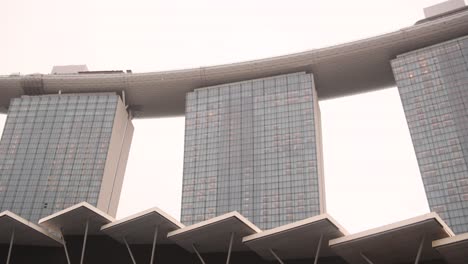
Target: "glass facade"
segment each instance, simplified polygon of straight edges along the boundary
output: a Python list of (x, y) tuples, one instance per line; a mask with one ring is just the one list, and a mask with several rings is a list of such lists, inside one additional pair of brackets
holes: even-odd
[(312, 74), (303, 73), (291, 74), (197, 89), (186, 96), (184, 172), (181, 221), (186, 224), (191, 224), (232, 211), (238, 211), (262, 229), (267, 229), (316, 215), (321, 213), (321, 170), (322, 162), (321, 158), (320, 125), (318, 105)]
[(468, 232), (468, 153), (468, 129), (468, 36), (401, 55), (391, 62), (408, 124), (431, 211), (438, 212), (455, 233)]
[(36, 221), (41, 218), (79, 202), (86, 201), (95, 206), (97, 205), (118, 102), (118, 95), (110, 93), (98, 94), (53, 95), (31, 96), (24, 96), (11, 101), (3, 134), (0, 143), (0, 211), (9, 210), (22, 216), (31, 221)]

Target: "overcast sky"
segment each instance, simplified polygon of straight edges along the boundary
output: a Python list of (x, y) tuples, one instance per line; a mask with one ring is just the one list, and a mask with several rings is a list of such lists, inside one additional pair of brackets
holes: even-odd
[[(422, 8), (440, 2), (439, 0), (412, 0), (374, 1), (364, 0), (342, 1), (294, 0), (285, 1), (265, 0), (238, 0), (234, 1), (208, 0), (167, 1), (159, 0), (146, 1), (88, 0), (75, 1), (59, 0), (0, 0), (0, 75), (14, 73), (49, 73), (53, 65), (87, 64), (90, 70), (132, 70), (138, 72), (166, 70), (205, 66), (256, 59), (308, 50), (373, 36), (406, 27), (423, 18)], [(320, 102), (323, 126), (326, 188), (328, 212), (352, 233), (429, 212), (408, 129), (397, 90), (393, 88), (386, 90)], [(182, 173), (184, 118), (134, 120), (135, 132), (118, 212), (118, 219), (156, 205), (178, 219), (180, 212)], [(0, 115), (0, 129), (6, 117)]]

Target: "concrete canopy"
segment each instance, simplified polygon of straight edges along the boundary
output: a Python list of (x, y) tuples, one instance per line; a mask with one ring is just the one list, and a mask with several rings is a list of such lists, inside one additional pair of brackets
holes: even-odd
[(432, 246), (440, 253), (449, 264), (463, 264), (467, 263), (468, 257), (468, 232), (463, 234), (452, 237), (445, 238), (438, 240), (432, 242)]
[(110, 216), (91, 205), (85, 202), (80, 203), (38, 220), (40, 225), (48, 229), (60, 232), (64, 235), (83, 235), (85, 231), (87, 221), (89, 225), (88, 232), (91, 235), (98, 235), (102, 226), (115, 220)]
[(463, 36), (468, 35), (468, 11), (465, 10), (379, 36), (319, 49), (293, 54), (239, 63), (172, 71), (145, 73), (117, 73), (101, 74), (91, 73), (83, 74), (10, 76), (0, 77), (0, 110), (4, 112), (8, 109), (10, 99), (25, 94), (30, 95), (59, 93), (116, 92), (125, 91), (126, 102), (136, 117), (150, 117), (179, 116), (184, 114), (186, 93), (202, 87), (266, 77), (302, 71), (314, 73), (319, 100), (396, 86), (390, 63), (397, 55)]
[(267, 260), (275, 260), (275, 257), (271, 254), (270, 249), (274, 251), (280, 258), (285, 260), (290, 259), (298, 259), (315, 258), (316, 253), (321, 235), (323, 235), (323, 241), (320, 248), (320, 257), (337, 256), (328, 246), (328, 241), (334, 238), (341, 237), (348, 234), (346, 230), (337, 223), (333, 218), (326, 214), (321, 215), (316, 216), (268, 230), (260, 233), (251, 235), (243, 238), (243, 243), (245, 244), (263, 258)]
[(173, 244), (173, 241), (167, 239), (167, 234), (170, 232), (184, 227), (185, 226), (158, 208), (152, 208), (105, 225), (101, 229), (101, 231), (121, 243), (124, 243), (124, 237), (129, 244), (153, 244), (154, 232), (156, 226), (158, 229), (157, 244)]
[(424, 261), (442, 258), (432, 246), (431, 242), (434, 240), (449, 237), (454, 235), (450, 229), (436, 213), (430, 213), (424, 215), (366, 231), (343, 237), (331, 240), (329, 244), (333, 250), (350, 264), (366, 264), (370, 263), (364, 259), (367, 258), (374, 263), (384, 264), (405, 263), (413, 263), (417, 257), (419, 248), (422, 242), (421, 260)]
[(13, 244), (17, 245), (38, 246), (53, 246), (55, 247), (64, 245), (60, 238), (58, 238), (49, 233), (48, 231), (43, 228), (32, 223), (9, 211), (5, 211), (0, 214), (0, 244), (10, 244), (12, 234), (14, 230), (14, 235)]
[(237, 212), (232, 212), (204, 221), (198, 223), (169, 233), (167, 237), (183, 248), (190, 252), (194, 252), (193, 245), (195, 245), (197, 250), (201, 253), (228, 252), (228, 250), (231, 234), (234, 234), (232, 249), (232, 251), (246, 251), (250, 250), (242, 243), (242, 238), (262, 231)]

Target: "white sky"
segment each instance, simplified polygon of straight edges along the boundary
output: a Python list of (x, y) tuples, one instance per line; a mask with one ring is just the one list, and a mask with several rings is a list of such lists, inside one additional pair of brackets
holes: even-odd
[[(269, 0), (239, 0), (233, 1), (211, 0), (154, 0), (150, 1), (84, 0), (79, 1), (57, 0), (0, 0), (0, 75), (14, 73), (49, 73), (53, 65), (87, 64), (90, 70), (120, 70), (131, 69), (135, 72), (155, 71), (205, 66), (275, 56), (317, 48), (381, 34), (409, 26), (423, 17), (422, 9), (440, 0), (412, 0), (374, 1), (364, 0), (342, 1), (294, 0), (285, 1)], [(323, 125), (327, 203), (329, 213), (352, 233), (429, 212), (408, 129), (397, 90), (393, 88), (382, 91), (320, 102)], [(157, 206), (179, 219), (181, 194), (184, 118), (156, 119), (134, 120), (135, 132), (118, 213), (119, 218), (151, 207)], [(0, 115), (0, 129), (6, 117)]]

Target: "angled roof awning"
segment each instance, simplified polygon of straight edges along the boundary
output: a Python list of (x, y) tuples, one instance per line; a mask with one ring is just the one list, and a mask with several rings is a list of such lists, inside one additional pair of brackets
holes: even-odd
[(124, 237), (129, 244), (152, 244), (154, 238), (153, 234), (156, 228), (158, 229), (157, 242), (159, 244), (172, 244), (173, 242), (167, 239), (167, 234), (172, 231), (185, 227), (185, 226), (163, 211), (158, 208), (152, 208), (105, 225), (101, 229), (101, 231), (121, 243), (124, 243)]
[(465, 264), (468, 259), (468, 233), (466, 233), (451, 237), (445, 238), (438, 240), (432, 242), (432, 246), (441, 254), (448, 263), (453, 264)]
[(91, 205), (85, 202), (80, 203), (38, 220), (40, 225), (48, 229), (60, 232), (64, 235), (84, 235), (86, 229), (89, 235), (98, 235), (102, 226), (115, 220), (110, 216)]
[(267, 260), (276, 260), (275, 253), (281, 259), (311, 259), (317, 257), (324, 257), (337, 256), (329, 247), (328, 242), (329, 240), (347, 235), (347, 231), (343, 228), (331, 217), (327, 213), (309, 218), (275, 228), (256, 234), (251, 235), (243, 238), (244, 243), (263, 258)]
[(333, 250), (350, 264), (361, 264), (376, 263), (383, 264), (406, 263), (418, 263), (420, 261), (424, 261), (442, 258), (435, 249), (432, 248), (432, 241), (438, 239), (449, 237), (454, 235), (450, 229), (436, 213), (430, 213), (424, 215), (366, 231), (343, 237), (331, 240), (329, 244)]
[[(56, 237), (43, 228), (33, 223), (28, 221), (21, 217), (9, 211), (5, 211), (0, 214), (0, 244), (10, 244), (12, 240), (15, 245), (40, 246), (49, 246), (56, 247), (64, 245), (60, 238)], [(13, 239), (12, 239), (12, 235), (14, 232)]]
[(169, 233), (168, 238), (176, 243), (183, 248), (190, 252), (194, 252), (195, 248), (201, 253), (224, 252), (228, 252), (231, 238), (232, 235), (232, 251), (246, 251), (250, 250), (241, 242), (243, 237), (261, 232), (261, 230), (244, 217), (237, 212), (232, 212), (180, 229)]
[(108, 224), (102, 227), (101, 231), (126, 246), (133, 263), (136, 263), (134, 255), (129, 244), (152, 244), (150, 263), (154, 263), (156, 244), (172, 244), (173, 242), (167, 239), (168, 232), (182, 228), (185, 226), (158, 208), (152, 208)]

